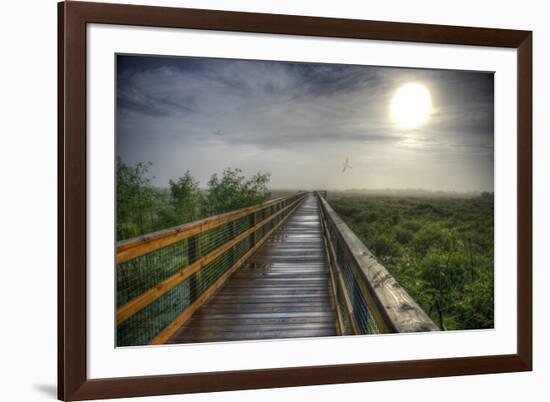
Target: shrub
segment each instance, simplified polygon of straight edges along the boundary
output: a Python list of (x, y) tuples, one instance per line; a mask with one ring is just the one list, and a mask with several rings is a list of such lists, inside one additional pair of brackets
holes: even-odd
[(394, 256), (398, 253), (398, 249), (397, 245), (393, 239), (389, 235), (385, 234), (380, 234), (372, 240), (371, 244), (373, 249), (374, 254), (379, 257)]
[(407, 244), (412, 240), (413, 236), (413, 232), (407, 229), (400, 226), (397, 226), (394, 230), (395, 235), (395, 239), (402, 245), (406, 245)]

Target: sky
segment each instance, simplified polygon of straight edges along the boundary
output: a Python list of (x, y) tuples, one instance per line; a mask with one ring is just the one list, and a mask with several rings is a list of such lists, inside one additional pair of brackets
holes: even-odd
[[(202, 58), (117, 55), (117, 154), (125, 163), (152, 162), (150, 173), (156, 186), (166, 187), (169, 180), (184, 175), (188, 169), (204, 188), (210, 176), (227, 168), (240, 168), (247, 177), (258, 172), (271, 174), (270, 189), (333, 190), (360, 189), (420, 189), (436, 191), (493, 191), (494, 73), (291, 62)], [(399, 125), (391, 111), (392, 100), (399, 89), (409, 83), (420, 84), (429, 91), (432, 107), (430, 115), (424, 123), (414, 128), (405, 128)], [(347, 159), (349, 168), (343, 169)]]

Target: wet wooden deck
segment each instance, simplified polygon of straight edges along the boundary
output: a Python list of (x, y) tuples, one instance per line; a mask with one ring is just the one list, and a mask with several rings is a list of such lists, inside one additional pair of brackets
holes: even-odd
[(167, 343), (184, 343), (329, 336), (336, 335), (336, 318), (330, 290), (330, 281), (320, 221), (318, 199), (311, 193), (288, 219), (228, 281), (191, 319), (188, 323), (176, 332)]

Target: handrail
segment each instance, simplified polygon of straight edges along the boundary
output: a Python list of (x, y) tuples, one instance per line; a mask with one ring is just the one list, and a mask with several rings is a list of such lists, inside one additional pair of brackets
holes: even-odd
[[(117, 258), (117, 345), (135, 344), (131, 337), (141, 337), (139, 343), (157, 343), (165, 340), (191, 316), (226, 279), (246, 261), (268, 237), (302, 202), (306, 193), (297, 193), (245, 208), (125, 241), (118, 244), (125, 253), (123, 258)], [(147, 335), (139, 334), (147, 331)]]
[(260, 204), (213, 216), (165, 229), (117, 242), (116, 262), (119, 264), (188, 238), (194, 235), (241, 218), (248, 215), (265, 208), (296, 196), (297, 195), (289, 195), (270, 200)]
[(323, 196), (317, 193), (321, 208), (322, 222), (329, 259), (331, 273), (338, 300), (337, 312), (342, 334), (356, 334), (378, 332), (412, 332), (437, 331), (439, 328), (388, 271), (385, 267), (378, 262), (375, 257), (332, 208)]
[(229, 269), (205, 292), (194, 303), (190, 305), (158, 335), (149, 343), (152, 345), (157, 345), (165, 343), (204, 303), (210, 298), (215, 291), (219, 289), (236, 270), (249, 258), (256, 252), (270, 236), (274, 232), (282, 225), (285, 221), (299, 206), (304, 197), (301, 197), (287, 207), (290, 208), (289, 213), (272, 227), (269, 230), (255, 245), (254, 247), (249, 250)]
[(296, 204), (297, 200), (285, 207), (281, 210), (263, 220), (213, 251), (194, 262), (185, 266), (178, 272), (136, 298), (122, 306), (117, 311), (117, 324), (121, 323), (163, 295), (198, 271), (208, 263), (224, 253), (251, 234), (260, 229), (274, 218), (284, 213)]

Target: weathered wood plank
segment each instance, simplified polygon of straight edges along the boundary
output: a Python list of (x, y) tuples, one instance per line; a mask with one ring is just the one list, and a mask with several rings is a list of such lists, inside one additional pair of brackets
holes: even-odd
[(250, 331), (233, 332), (204, 333), (204, 334), (192, 336), (187, 335), (185, 336), (174, 338), (172, 343), (187, 343), (231, 341), (251, 340), (272, 339), (299, 338), (327, 337), (337, 335), (335, 328), (326, 329), (320, 328), (322, 329), (304, 330), (286, 330), (264, 331), (248, 332)]
[(274, 288), (252, 289), (244, 294), (239, 288), (230, 289), (225, 287), (223, 292), (216, 296), (219, 297), (230, 297), (241, 296), (245, 297), (250, 296), (250, 297), (259, 296), (272, 295), (275, 291), (275, 294), (283, 296), (287, 295), (293, 297), (297, 295), (307, 295), (326, 294), (329, 292), (323, 288), (301, 288)]
[[(297, 330), (312, 330), (319, 329), (326, 330), (324, 329), (334, 330), (334, 322), (332, 321), (327, 321), (315, 323), (305, 323), (301, 322), (289, 323), (277, 323), (261, 324), (253, 323), (246, 326), (246, 331), (255, 332), (275, 331), (282, 330), (280, 331)], [(200, 335), (209, 333), (216, 334), (220, 332), (244, 332), (242, 326), (238, 324), (228, 323), (224, 325), (222, 324), (215, 325), (201, 326), (196, 325), (189, 328), (184, 335)]]
[(247, 326), (256, 325), (287, 325), (294, 324), (298, 325), (305, 324), (317, 324), (334, 325), (334, 315), (328, 313), (317, 316), (308, 316), (304, 315), (292, 316), (282, 316), (279, 314), (256, 314), (255, 316), (247, 318), (250, 315), (241, 314), (238, 320), (234, 320), (237, 318), (229, 314), (220, 315), (218, 319), (213, 314), (206, 317), (196, 317), (189, 326), (195, 328), (202, 327), (206, 328), (222, 326), (227, 327), (233, 326), (242, 331), (243, 324)]
[(210, 306), (222, 304), (229, 305), (250, 303), (254, 304), (261, 303), (275, 303), (279, 304), (298, 303), (319, 303), (326, 302), (327, 298), (327, 293), (320, 293), (322, 294), (310, 295), (271, 295), (257, 296), (257, 295), (249, 297), (243, 296), (218, 296), (209, 304)]

